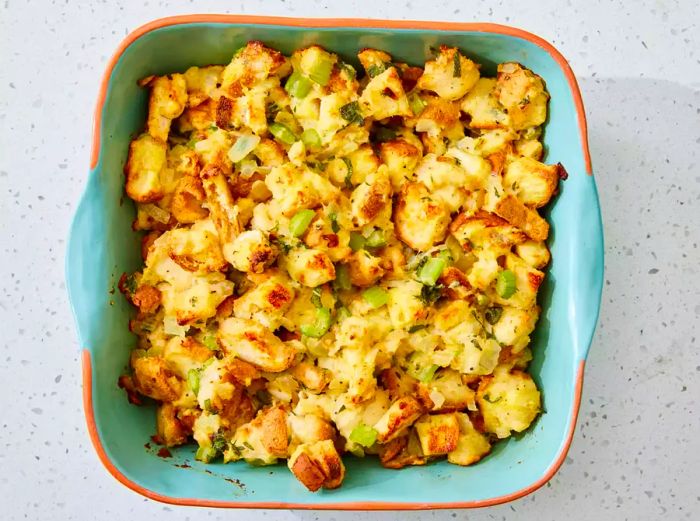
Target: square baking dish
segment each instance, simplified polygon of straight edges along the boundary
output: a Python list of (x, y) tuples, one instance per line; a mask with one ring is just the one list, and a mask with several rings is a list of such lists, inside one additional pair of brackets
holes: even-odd
[[(547, 42), (522, 30), (493, 24), (345, 19), (302, 19), (225, 15), (190, 15), (156, 20), (132, 32), (120, 45), (105, 71), (96, 108), (90, 173), (72, 224), (66, 259), (67, 286), (82, 349), (84, 405), (89, 434), (104, 466), (120, 482), (149, 498), (173, 504), (222, 507), (329, 509), (415, 509), (481, 507), (509, 501), (530, 493), (548, 481), (563, 462), (573, 435), (581, 394), (584, 363), (597, 320), (603, 277), (603, 239), (600, 212), (587, 144), (585, 113), (574, 75), (563, 56)], [(144, 448), (155, 429), (153, 408), (131, 406), (116, 381), (126, 366), (134, 337), (126, 330), (131, 308), (114, 290), (121, 272), (132, 272), (140, 266), (139, 237), (130, 229), (136, 208), (123, 196), (123, 169), (130, 139), (144, 127), (147, 93), (136, 84), (144, 76), (186, 70), (190, 65), (227, 64), (235, 50), (249, 40), (259, 40), (286, 53), (316, 42), (356, 65), (356, 53), (367, 46), (385, 50), (399, 61), (422, 64), (430, 55), (430, 48), (442, 44), (457, 46), (494, 76), (497, 63), (516, 60), (544, 78), (551, 97), (544, 137), (546, 163), (563, 163), (569, 175), (545, 215), (551, 224), (549, 243), (553, 258), (538, 299), (543, 311), (532, 341), (534, 359), (529, 369), (543, 393), (544, 412), (527, 432), (496, 444), (490, 456), (470, 467), (453, 466), (445, 461), (397, 470), (383, 469), (375, 458), (346, 457), (347, 475), (341, 489), (309, 493), (283, 465), (255, 468), (244, 463), (204, 465), (194, 460), (192, 445), (174, 449), (169, 459)]]

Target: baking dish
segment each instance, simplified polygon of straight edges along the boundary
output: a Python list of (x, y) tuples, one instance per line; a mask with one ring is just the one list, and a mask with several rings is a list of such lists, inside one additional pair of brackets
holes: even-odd
[[(493, 24), (343, 19), (302, 19), (223, 15), (192, 15), (156, 20), (127, 35), (106, 68), (96, 109), (90, 173), (71, 228), (66, 257), (67, 286), (82, 349), (84, 405), (90, 437), (105, 468), (125, 485), (152, 499), (182, 505), (255, 508), (362, 509), (414, 509), (480, 507), (516, 499), (544, 485), (562, 464), (574, 432), (580, 398), (584, 363), (598, 316), (603, 272), (603, 240), (599, 206), (587, 144), (585, 113), (575, 78), (565, 59), (548, 42), (518, 29)], [(135, 208), (123, 196), (122, 170), (130, 138), (144, 126), (147, 93), (136, 82), (146, 75), (183, 71), (189, 66), (228, 62), (234, 49), (255, 38), (288, 54), (294, 49), (316, 42), (355, 64), (357, 51), (367, 46), (385, 50), (401, 61), (420, 64), (429, 56), (430, 48), (442, 44), (457, 46), (493, 75), (497, 62), (518, 61), (544, 78), (552, 98), (544, 138), (546, 163), (562, 162), (569, 175), (546, 215), (552, 226), (549, 242), (553, 260), (538, 301), (543, 310), (532, 344), (534, 355), (531, 372), (543, 392), (545, 412), (527, 432), (497, 444), (489, 457), (470, 467), (459, 467), (443, 462), (396, 471), (382, 468), (375, 459), (346, 458), (347, 477), (341, 489), (310, 493), (281, 465), (257, 468), (243, 464), (204, 465), (194, 460), (191, 445), (172, 450), (172, 457), (161, 457), (144, 447), (154, 430), (153, 410), (131, 406), (115, 383), (125, 367), (134, 339), (125, 328), (131, 309), (114, 289), (121, 273), (134, 271), (139, 265), (139, 237), (130, 230)]]

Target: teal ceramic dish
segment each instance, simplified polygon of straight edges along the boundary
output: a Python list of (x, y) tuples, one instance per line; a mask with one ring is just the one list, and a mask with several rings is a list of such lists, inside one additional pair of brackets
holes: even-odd
[[(135, 31), (123, 42), (105, 72), (95, 118), (92, 166), (71, 228), (66, 261), (67, 285), (83, 353), (84, 405), (90, 435), (103, 465), (123, 484), (150, 498), (175, 504), (224, 507), (339, 509), (418, 509), (486, 506), (516, 499), (542, 486), (562, 464), (573, 435), (581, 393), (583, 367), (597, 320), (603, 278), (603, 240), (599, 205), (587, 147), (585, 117), (575, 78), (564, 58), (549, 43), (517, 29), (497, 25), (366, 20), (300, 19), (204, 15), (160, 19)], [(531, 372), (543, 394), (545, 413), (523, 434), (497, 444), (491, 455), (474, 466), (460, 467), (441, 462), (397, 471), (382, 468), (375, 459), (346, 458), (347, 475), (341, 489), (309, 493), (282, 464), (259, 469), (243, 463), (204, 465), (194, 460), (192, 445), (175, 449), (168, 459), (143, 448), (155, 430), (153, 409), (131, 406), (116, 384), (135, 341), (126, 328), (131, 310), (124, 299), (114, 291), (120, 273), (134, 271), (140, 264), (139, 239), (130, 226), (136, 210), (123, 196), (123, 168), (130, 139), (145, 125), (146, 93), (136, 82), (146, 75), (182, 71), (193, 65), (228, 63), (234, 50), (253, 38), (286, 52), (316, 42), (354, 63), (357, 51), (367, 46), (386, 50), (401, 61), (423, 63), (431, 47), (441, 43), (457, 46), (493, 74), (496, 63), (517, 60), (543, 77), (552, 96), (544, 139), (549, 163), (562, 162), (569, 174), (547, 216), (552, 226), (549, 243), (553, 259), (539, 300), (543, 310), (534, 338)]]

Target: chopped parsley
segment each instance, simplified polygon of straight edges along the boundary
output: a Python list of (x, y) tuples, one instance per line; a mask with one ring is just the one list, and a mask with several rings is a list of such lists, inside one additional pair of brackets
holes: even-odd
[(354, 67), (351, 65), (341, 61), (338, 64), (341, 70), (344, 70), (351, 79), (355, 79), (356, 75), (356, 71)]
[(340, 114), (344, 119), (350, 123), (355, 123), (359, 125), (363, 125), (364, 121), (358, 101), (354, 101), (343, 105), (340, 109)]
[(329, 215), (329, 219), (331, 223), (331, 228), (333, 232), (333, 233), (337, 233), (340, 229), (340, 227), (337, 221), (337, 215), (336, 213), (332, 213)]
[(347, 171), (346, 174), (344, 181), (346, 188), (351, 189), (353, 188), (352, 182), (351, 180), (353, 172), (353, 167), (351, 162), (350, 159), (346, 158), (342, 158), (342, 159), (346, 166)]
[(391, 62), (381, 62), (379, 63), (370, 65), (367, 69), (367, 73), (370, 78), (373, 78), (379, 75), (388, 69), (388, 68), (393, 66)]
[(436, 302), (442, 295), (442, 290), (444, 286), (441, 283), (436, 285), (432, 286), (423, 285), (419, 298), (426, 305), (430, 305)]
[(503, 310), (501, 307), (495, 306), (497, 307), (491, 307), (487, 309), (484, 314), (486, 320), (489, 324), (493, 325), (498, 322), (501, 317)]
[(220, 453), (224, 452), (228, 446), (228, 442), (223, 434), (220, 430), (214, 437), (212, 441), (212, 448)]
[(317, 287), (313, 289), (311, 297), (311, 301), (316, 308), (320, 308), (322, 307), (321, 296), (322, 292), (320, 287)]
[(416, 332), (427, 328), (428, 326), (424, 324), (416, 324), (418, 325), (414, 325), (409, 328), (408, 333), (411, 334)]
[(461, 63), (460, 54), (456, 49), (454, 54), (453, 61), (453, 77), (457, 78), (461, 76)]

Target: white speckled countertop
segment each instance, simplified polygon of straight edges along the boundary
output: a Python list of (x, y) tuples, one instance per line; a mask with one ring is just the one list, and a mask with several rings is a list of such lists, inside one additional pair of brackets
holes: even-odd
[[(143, 1), (120, 7), (92, 0), (83, 2), (2, 0), (0, 4), (0, 317), (4, 332), (1, 343), (0, 518), (9, 520), (132, 519), (194, 520), (211, 519), (347, 520), (351, 519), (600, 520), (700, 519), (700, 198), (700, 5), (695, 0), (630, 2), (537, 2), (538, 7), (522, 1), (476, 2), (434, 0), (319, 2), (268, 1), (227, 2)], [(228, 12), (308, 16), (358, 16), (500, 22), (525, 28), (549, 40), (563, 52), (578, 75), (588, 115), (592, 157), (602, 205), (606, 243), (606, 274), (601, 317), (587, 364), (583, 399), (576, 435), (566, 462), (549, 484), (528, 497), (506, 505), (481, 510), (414, 513), (342, 513), (226, 511), (172, 507), (144, 499), (117, 483), (100, 465), (87, 436), (81, 403), (79, 351), (65, 293), (62, 263), (68, 226), (87, 174), (91, 120), (98, 83), (108, 57), (128, 32), (153, 18), (190, 12)]]

